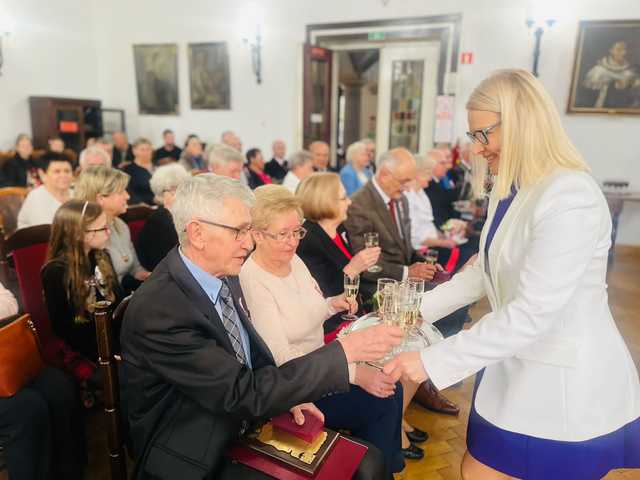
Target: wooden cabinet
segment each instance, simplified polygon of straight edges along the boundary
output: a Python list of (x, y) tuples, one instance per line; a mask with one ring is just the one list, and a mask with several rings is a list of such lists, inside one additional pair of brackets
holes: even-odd
[(101, 102), (97, 100), (50, 97), (29, 97), (33, 140), (35, 148), (43, 149), (47, 148), (47, 140), (54, 136), (60, 136), (64, 141), (67, 147), (79, 152), (85, 145), (88, 138), (103, 136), (103, 131), (101, 113)]

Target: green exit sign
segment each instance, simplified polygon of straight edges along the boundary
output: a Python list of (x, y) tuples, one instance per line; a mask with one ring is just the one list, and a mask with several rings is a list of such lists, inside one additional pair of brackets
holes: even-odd
[(383, 32), (369, 32), (368, 35), (368, 40), (377, 41), (384, 40), (385, 38), (385, 33)]

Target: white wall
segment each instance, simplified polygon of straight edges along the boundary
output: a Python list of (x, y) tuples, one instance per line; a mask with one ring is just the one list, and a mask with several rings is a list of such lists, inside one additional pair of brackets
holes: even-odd
[[(163, 128), (174, 128), (180, 140), (193, 131), (209, 141), (216, 139), (224, 129), (232, 129), (239, 133), (246, 147), (257, 146), (267, 149), (274, 138), (281, 137), (293, 148), (300, 146), (301, 47), (307, 24), (423, 16), (456, 13), (463, 13), (461, 50), (474, 52), (474, 64), (458, 66), (455, 134), (461, 136), (465, 129), (464, 101), (477, 83), (493, 69), (508, 67), (530, 68), (534, 38), (524, 25), (527, 12), (527, 0), (452, 0), (442, 2), (415, 0), (374, 0), (256, 0), (264, 14), (263, 85), (257, 85), (251, 72), (249, 54), (241, 40), (238, 24), (247, 14), (248, 0), (185, 0), (179, 3), (172, 0), (55, 0), (0, 0), (16, 19), (16, 30), (7, 47), (5, 73), (0, 79), (0, 148), (5, 148), (17, 133), (29, 129), (28, 95), (100, 96), (104, 105), (126, 109), (128, 130), (132, 136), (145, 135), (158, 142)], [(565, 110), (568, 97), (578, 20), (640, 18), (640, 2), (636, 0), (564, 0), (537, 0), (551, 5), (559, 17), (558, 25), (544, 35), (539, 69), (540, 77), (552, 94), (561, 112)], [(640, 117), (570, 116), (563, 113), (563, 121), (570, 135), (593, 169), (596, 178), (626, 178), (640, 191)], [(180, 116), (151, 116), (138, 114), (132, 44), (175, 41), (179, 46)], [(191, 111), (189, 105), (187, 42), (229, 41), (232, 99), (232, 111)], [(640, 204), (626, 206), (621, 219), (618, 242), (640, 245)]]
[(90, 34), (92, 17), (89, 3), (82, 0), (0, 0), (0, 27), (8, 21), (12, 24), (12, 34), (3, 40), (4, 65), (0, 79), (0, 150), (10, 149), (18, 133), (31, 133), (31, 124), (27, 97), (36, 95), (87, 98), (99, 98), (96, 52)]

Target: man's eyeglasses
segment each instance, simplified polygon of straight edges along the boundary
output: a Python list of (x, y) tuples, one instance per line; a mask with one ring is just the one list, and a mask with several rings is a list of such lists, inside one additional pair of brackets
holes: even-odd
[(104, 226), (104, 227), (96, 229), (88, 229), (84, 231), (87, 233), (93, 233), (103, 232), (108, 232), (110, 231), (110, 227), (108, 225)]
[(304, 227), (300, 227), (292, 230), (285, 230), (274, 234), (266, 231), (262, 231), (263, 234), (271, 238), (276, 241), (284, 243), (288, 239), (292, 238), (296, 240), (300, 240), (305, 237), (307, 231)]
[(474, 143), (480, 143), (484, 145), (488, 145), (489, 143), (488, 135), (498, 126), (502, 123), (499, 120), (498, 122), (485, 128), (466, 132), (467, 137)]
[(391, 176), (404, 188), (410, 187), (414, 179), (407, 179), (403, 180), (397, 177), (391, 170), (392, 169), (387, 169)]
[(245, 238), (251, 231), (253, 227), (250, 225), (240, 228), (235, 227), (214, 222), (202, 219), (197, 219), (197, 221), (201, 222), (208, 225), (214, 226), (225, 229), (235, 232), (235, 240), (241, 240)]

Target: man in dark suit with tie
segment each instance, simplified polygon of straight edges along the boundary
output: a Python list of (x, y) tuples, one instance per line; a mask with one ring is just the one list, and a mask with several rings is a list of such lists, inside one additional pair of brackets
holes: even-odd
[[(232, 462), (224, 455), (230, 444), (256, 419), (264, 419), (291, 410), (299, 424), (303, 421), (302, 410), (321, 415), (311, 402), (327, 395), (348, 390), (348, 362), (373, 360), (400, 342), (401, 332), (391, 327), (364, 330), (360, 337), (351, 335), (277, 368), (268, 348), (252, 327), (236, 275), (252, 248), (250, 207), (253, 194), (236, 180), (211, 174), (204, 174), (190, 178), (178, 188), (171, 212), (181, 244), (171, 251), (134, 295), (126, 312), (121, 333), (123, 359), (122, 384), (133, 446), (137, 459), (135, 479), (178, 479), (183, 480), (253, 478), (268, 478), (261, 473)], [(384, 467), (375, 448), (370, 447), (359, 469), (360, 478), (385, 478)]]
[(272, 148), (273, 156), (270, 161), (266, 163), (264, 170), (266, 174), (270, 176), (276, 183), (281, 183), (289, 170), (289, 166), (285, 157), (286, 153), (286, 143), (282, 140), (277, 140), (273, 142)]
[[(379, 245), (382, 251), (378, 264), (383, 270), (378, 273), (363, 272), (361, 285), (361, 290), (367, 288), (363, 283), (368, 285), (369, 290), (375, 290), (374, 282), (380, 277), (388, 277), (400, 281), (413, 277), (431, 280), (436, 272), (435, 266), (429, 265), (411, 246), (411, 229), (408, 202), (403, 192), (409, 188), (417, 173), (416, 163), (412, 154), (405, 148), (396, 148), (381, 155), (378, 160), (376, 175), (352, 196), (347, 220), (344, 224), (348, 232), (355, 254), (365, 247), (364, 234), (368, 232), (377, 232), (379, 236)], [(425, 382), (418, 390), (415, 397), (419, 403), (427, 408), (443, 413), (456, 415), (459, 411), (457, 406), (441, 395), (430, 382)]]

